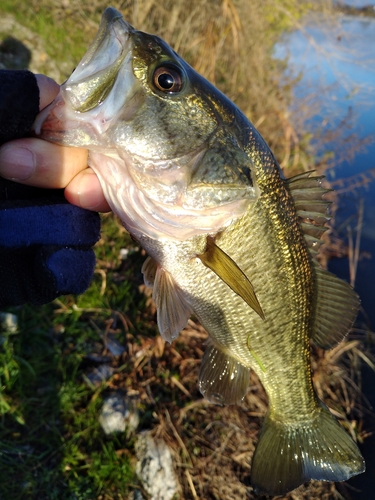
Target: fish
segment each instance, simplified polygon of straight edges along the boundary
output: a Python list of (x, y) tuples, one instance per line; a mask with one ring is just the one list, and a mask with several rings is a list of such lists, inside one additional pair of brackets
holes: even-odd
[(252, 460), (250, 479), (255, 492), (270, 495), (282, 495), (309, 480), (343, 481), (364, 471), (365, 465), (357, 445), (315, 393), (311, 375), (310, 342), (324, 349), (329, 349), (344, 339), (356, 318), (360, 304), (358, 295), (348, 284), (320, 267), (316, 257), (330, 215), (321, 176), (309, 171), (286, 179), (269, 147), (254, 126), (229, 99), (191, 67), (160, 37), (135, 30), (114, 7), (104, 11), (96, 38), (53, 102), (40, 113), (34, 125), (35, 134), (45, 140), (64, 145), (89, 148), (89, 164), (97, 175), (108, 203), (130, 234), (146, 251), (148, 256), (142, 268), (145, 283), (153, 289), (159, 331), (167, 342), (175, 339), (193, 314), (210, 334), (199, 372), (199, 388), (204, 397), (216, 405), (240, 404), (248, 389), (251, 369), (257, 374), (268, 395), (269, 405)]

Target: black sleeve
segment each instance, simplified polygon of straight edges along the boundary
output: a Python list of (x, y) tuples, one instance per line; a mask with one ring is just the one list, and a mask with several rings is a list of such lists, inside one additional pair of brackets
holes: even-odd
[(21, 138), (28, 134), (35, 119), (39, 111), (39, 90), (36, 79), (34, 74), (26, 70), (0, 70), (0, 145), (13, 139)]

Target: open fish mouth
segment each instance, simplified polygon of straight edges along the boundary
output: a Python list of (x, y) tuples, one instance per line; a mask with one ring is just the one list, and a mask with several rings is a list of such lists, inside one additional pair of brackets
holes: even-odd
[(44, 139), (62, 144), (95, 146), (95, 143), (102, 143), (101, 135), (107, 130), (111, 122), (115, 120), (131, 94), (134, 81), (134, 77), (131, 70), (132, 58), (131, 50), (132, 46), (131, 38), (135, 31), (133, 27), (123, 19), (122, 15), (116, 9), (109, 7), (103, 14), (96, 37), (84, 56), (69, 78), (61, 87), (60, 93), (53, 102), (40, 113), (33, 126), (35, 133)]

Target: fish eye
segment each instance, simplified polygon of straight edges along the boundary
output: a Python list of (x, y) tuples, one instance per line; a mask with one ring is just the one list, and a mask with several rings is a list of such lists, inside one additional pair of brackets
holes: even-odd
[(172, 94), (177, 93), (181, 91), (184, 85), (184, 75), (182, 69), (177, 66), (173, 65), (163, 65), (157, 68), (156, 68), (153, 74), (153, 83), (157, 89), (165, 93)]

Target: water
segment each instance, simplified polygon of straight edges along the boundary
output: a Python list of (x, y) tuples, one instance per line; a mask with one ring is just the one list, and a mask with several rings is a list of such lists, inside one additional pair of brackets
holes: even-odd
[[(342, 238), (347, 239), (349, 226), (355, 236), (358, 223), (358, 213), (363, 207), (363, 219), (360, 243), (361, 255), (368, 255), (358, 262), (355, 286), (361, 297), (364, 312), (359, 315), (359, 322), (375, 331), (375, 111), (375, 18), (368, 18), (348, 16), (336, 16), (334, 22), (319, 16), (310, 19), (300, 30), (289, 35), (275, 50), (279, 58), (289, 54), (289, 66), (293, 74), (301, 73), (302, 77), (295, 89), (296, 106), (307, 100), (317, 110), (307, 121), (310, 128), (318, 136), (329, 137), (324, 143), (318, 142), (322, 156), (328, 152), (334, 152), (337, 159), (341, 160), (339, 164), (327, 172), (327, 177), (339, 188), (348, 188), (349, 182), (340, 184), (340, 180), (356, 176), (353, 181), (361, 181), (359, 174), (363, 173), (372, 182), (341, 193), (339, 201), (339, 207), (335, 217), (335, 227)], [(350, 495), (353, 500), (367, 500), (374, 497), (375, 485), (375, 437), (367, 439), (362, 449), (367, 465), (366, 473), (350, 480), (349, 485), (357, 490), (351, 490)], [(375, 409), (375, 374), (365, 367), (363, 373), (364, 380), (363, 389), (371, 405)], [(347, 259), (332, 259), (329, 265), (331, 271), (349, 282), (349, 265)], [(351, 157), (351, 145), (362, 140), (367, 140), (367, 146)], [(375, 419), (366, 421), (366, 426), (375, 431)], [(364, 6), (365, 2), (353, 1), (351, 5)], [(351, 137), (352, 132), (357, 135), (357, 141)], [(337, 135), (336, 130), (342, 131)]]
[[(340, 196), (339, 209), (336, 216), (336, 226), (344, 238), (347, 234), (347, 226), (351, 225), (354, 231), (358, 220), (352, 220), (351, 224), (345, 222), (357, 213), (360, 203), (363, 203), (364, 213), (361, 238), (361, 251), (375, 256), (375, 18), (364, 18), (345, 16), (339, 16), (334, 24), (321, 18), (312, 19), (303, 30), (291, 34), (277, 49), (277, 55), (282, 56), (289, 54), (290, 67), (294, 73), (301, 72), (303, 75), (295, 90), (297, 104), (313, 94), (319, 111), (308, 120), (310, 128), (324, 135), (336, 130), (346, 117), (349, 128), (345, 134), (356, 133), (359, 139), (367, 139), (368, 143), (365, 150), (357, 152), (354, 159), (349, 158), (351, 138), (346, 143), (331, 141), (326, 142), (321, 148), (321, 154), (332, 150), (336, 156), (342, 156), (340, 164), (327, 172), (327, 178), (333, 182), (363, 173), (374, 180), (365, 187), (359, 187)], [(374, 259), (366, 259), (359, 262), (356, 287), (361, 296), (363, 308), (369, 316), (372, 326), (375, 327), (375, 312), (373, 305), (375, 294), (375, 286)], [(339, 262), (331, 262), (332, 268), (338, 269), (343, 277), (348, 278), (348, 263), (343, 260)]]

